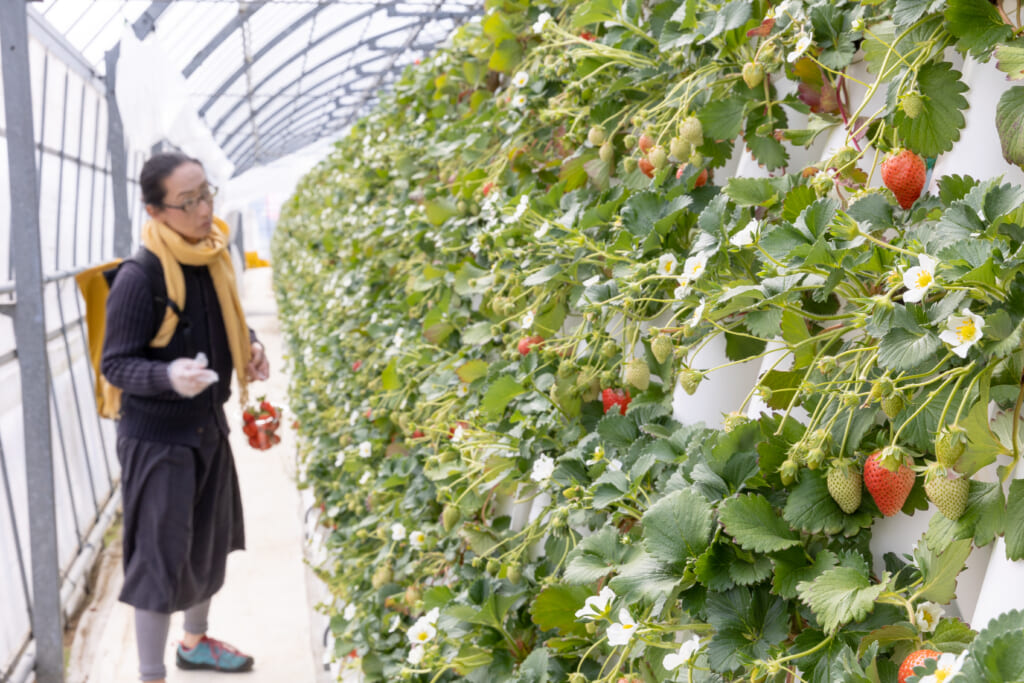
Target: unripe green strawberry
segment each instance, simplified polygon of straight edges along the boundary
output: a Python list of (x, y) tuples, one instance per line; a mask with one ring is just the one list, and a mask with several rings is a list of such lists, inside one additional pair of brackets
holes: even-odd
[(861, 402), (859, 397), (855, 394), (851, 392), (843, 393), (842, 399), (842, 403), (844, 407), (852, 409), (858, 407)]
[(661, 334), (655, 338), (651, 344), (652, 353), (659, 363), (663, 363), (673, 354), (673, 345), (671, 340), (667, 335)]
[(630, 150), (636, 146), (637, 142), (637, 136), (630, 134), (624, 137), (623, 142), (624, 145), (627, 150)]
[(923, 109), (924, 102), (922, 96), (916, 92), (909, 92), (901, 99), (901, 107), (908, 118), (915, 119), (920, 115)]
[(376, 569), (371, 578), (371, 583), (374, 589), (379, 589), (392, 581), (393, 573), (391, 566), (385, 564)]
[(522, 576), (521, 567), (518, 563), (513, 562), (508, 567), (506, 571), (506, 578), (513, 584), (519, 584)]
[(958, 425), (941, 428), (935, 439), (935, 452), (938, 462), (945, 467), (953, 468), (965, 449), (966, 443), (966, 431)]
[(680, 125), (679, 132), (679, 136), (683, 141), (695, 147), (700, 146), (703, 142), (704, 137), (702, 124), (698, 118), (694, 116), (688, 116)]
[(648, 159), (655, 169), (662, 170), (668, 163), (668, 157), (665, 151), (660, 145), (650, 150), (648, 154)]
[(672, 157), (679, 161), (682, 161), (688, 158), (692, 151), (692, 146), (688, 143), (685, 142), (678, 137), (675, 137), (670, 140), (669, 146), (669, 150)]
[(807, 453), (805, 459), (807, 468), (811, 470), (816, 470), (824, 463), (826, 455), (823, 449), (819, 447), (812, 447)]
[(830, 468), (827, 474), (827, 486), (831, 496), (845, 513), (850, 514), (857, 510), (860, 505), (862, 497), (862, 482), (860, 472), (850, 463), (846, 461)]
[(749, 421), (745, 416), (737, 412), (732, 412), (725, 416), (723, 423), (723, 430), (728, 433), (733, 431), (747, 422)]
[(588, 141), (594, 146), (600, 146), (605, 141), (606, 135), (604, 129), (598, 125), (593, 125), (588, 133)]
[(587, 679), (585, 675), (581, 673), (575, 672), (570, 674), (568, 679), (568, 683), (587, 683)]
[(831, 356), (827, 356), (819, 360), (818, 367), (824, 376), (830, 376), (837, 368), (837, 363), (835, 357)]
[(799, 463), (795, 460), (791, 458), (787, 458), (779, 468), (779, 474), (783, 484), (788, 486), (796, 482), (800, 467)]
[(900, 393), (894, 391), (894, 393), (881, 399), (881, 407), (883, 411), (889, 419), (894, 419), (903, 409), (905, 405), (904, 399)]
[(601, 354), (607, 358), (611, 358), (618, 354), (619, 348), (617, 344), (610, 340), (603, 343), (601, 349)]
[(485, 563), (484, 558), (478, 556), (471, 559), (470, 566), (475, 569), (479, 569), (483, 567)]
[(764, 78), (764, 67), (760, 64), (756, 62), (747, 62), (742, 68), (742, 77), (744, 81), (749, 88), (754, 88), (761, 84)]
[(442, 515), (442, 524), (445, 531), (450, 532), (461, 519), (461, 514), (457, 506), (449, 505), (444, 508)]
[(889, 447), (872, 453), (865, 462), (863, 473), (864, 483), (883, 516), (892, 516), (899, 512), (913, 487), (915, 476), (914, 471), (907, 466), (901, 451), (894, 447)]
[(958, 520), (966, 508), (969, 491), (969, 479), (965, 477), (951, 477), (951, 472), (941, 465), (935, 463), (926, 471), (926, 481), (924, 487), (928, 498), (946, 518), (952, 521)]
[(495, 558), (491, 558), (487, 560), (486, 567), (486, 572), (496, 577), (500, 571), (501, 565), (499, 561)]
[(891, 380), (887, 378), (878, 379), (872, 386), (869, 395), (869, 401), (874, 402), (892, 394), (894, 390), (894, 386)]
[(422, 594), (418, 586), (414, 585), (407, 586), (404, 596), (406, 604), (413, 607), (421, 598)]
[(632, 157), (626, 157), (623, 161), (623, 168), (627, 173), (631, 173), (636, 170), (638, 163), (636, 159)]
[(650, 383), (650, 372), (646, 361), (638, 358), (634, 358), (627, 362), (625, 366), (624, 380), (638, 389), (642, 391), (646, 390)]
[(614, 161), (614, 148), (610, 141), (606, 141), (600, 146), (599, 153), (600, 159), (604, 162), (610, 164)]
[(679, 373), (679, 383), (688, 395), (693, 395), (698, 388), (703, 378), (703, 373), (692, 369), (686, 368)]

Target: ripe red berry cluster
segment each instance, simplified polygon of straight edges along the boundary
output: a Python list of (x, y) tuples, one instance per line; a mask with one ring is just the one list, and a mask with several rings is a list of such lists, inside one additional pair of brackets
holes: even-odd
[(248, 406), (243, 413), (243, 431), (248, 438), (250, 446), (258, 450), (266, 450), (280, 442), (280, 436), (276, 432), (280, 424), (281, 409), (273, 405), (263, 397), (259, 397), (255, 406)]

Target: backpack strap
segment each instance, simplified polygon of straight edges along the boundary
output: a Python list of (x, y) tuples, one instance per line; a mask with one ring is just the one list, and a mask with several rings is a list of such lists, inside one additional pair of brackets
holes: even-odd
[(150, 283), (150, 287), (154, 297), (154, 303), (158, 330), (165, 314), (165, 310), (169, 307), (178, 319), (177, 328), (182, 331), (186, 349), (186, 355), (193, 358), (196, 354), (191, 322), (177, 304), (167, 296), (166, 286), (161, 263), (158, 257), (151, 251), (144, 246), (140, 246), (137, 252), (129, 259), (139, 264)]

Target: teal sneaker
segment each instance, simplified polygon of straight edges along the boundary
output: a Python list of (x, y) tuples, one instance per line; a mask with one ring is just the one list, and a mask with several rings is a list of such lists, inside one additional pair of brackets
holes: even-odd
[(203, 636), (199, 643), (193, 648), (187, 649), (179, 642), (176, 655), (176, 664), (178, 668), (186, 670), (212, 670), (229, 673), (247, 672), (253, 668), (254, 661), (253, 657), (243, 654), (233, 647), (216, 639)]

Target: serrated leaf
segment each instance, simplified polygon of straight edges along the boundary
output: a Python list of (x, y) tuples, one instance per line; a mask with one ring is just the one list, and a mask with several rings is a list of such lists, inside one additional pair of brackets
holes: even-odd
[(783, 512), (784, 519), (794, 528), (811, 533), (837, 534), (841, 532), (851, 533), (860, 527), (871, 526), (872, 514), (863, 508), (847, 516), (829, 494), (824, 473), (819, 470), (801, 470), (800, 480), (792, 489)]
[(560, 584), (556, 584), (545, 588), (539, 593), (530, 608), (531, 619), (542, 631), (559, 630), (563, 635), (575, 632), (581, 635), (585, 632), (583, 624), (577, 623), (574, 613), (584, 605), (585, 600), (593, 594), (589, 587)]
[(945, 15), (950, 33), (959, 39), (958, 47), (962, 47), (976, 57), (985, 57), (997, 43), (1010, 39), (1013, 35), (1013, 29), (1003, 22), (997, 9), (987, 0), (948, 0)]
[(916, 118), (911, 119), (900, 109), (893, 115), (900, 138), (908, 148), (925, 157), (935, 157), (944, 152), (949, 151), (960, 138), (960, 132), (966, 123), (962, 111), (967, 108), (968, 102), (962, 95), (968, 88), (961, 79), (961, 74), (947, 62), (925, 64), (919, 69), (917, 79), (919, 90), (923, 97), (922, 110)]
[(713, 525), (712, 507), (704, 498), (693, 491), (684, 489), (666, 495), (651, 506), (642, 517), (644, 546), (651, 555), (660, 560), (672, 563), (684, 562), (703, 553), (708, 546)]
[(792, 600), (797, 598), (797, 585), (802, 582), (811, 581), (825, 571), (834, 567), (838, 562), (838, 556), (828, 550), (824, 550), (816, 554), (813, 560), (808, 560), (803, 549), (795, 548), (775, 555), (775, 565), (773, 583), (774, 590), (781, 596), (787, 599)]
[(744, 112), (744, 101), (737, 98), (714, 100), (701, 109), (696, 115), (701, 122), (705, 137), (717, 140), (732, 140), (740, 133)]
[(771, 576), (773, 567), (772, 561), (764, 555), (755, 557), (753, 563), (735, 557), (728, 565), (728, 573), (730, 577), (737, 585), (748, 586), (758, 583)]
[(945, 652), (959, 652), (966, 648), (975, 640), (976, 634), (969, 626), (959, 619), (944, 618), (940, 621), (933, 634), (928, 638), (928, 642), (936, 649)]
[(719, 507), (719, 517), (729, 535), (744, 549), (765, 553), (778, 551), (801, 544), (798, 534), (792, 530), (778, 514), (767, 499), (758, 494), (747, 494), (724, 501)]
[(1024, 479), (1014, 479), (1010, 485), (1007, 502), (1007, 519), (1005, 540), (1007, 558), (1013, 561), (1024, 559)]
[(963, 539), (952, 543), (941, 553), (936, 553), (926, 544), (919, 544), (916, 555), (923, 579), (923, 583), (918, 592), (922, 598), (940, 604), (946, 604), (955, 597), (956, 577), (964, 569), (966, 560), (972, 549), (971, 539)]
[(941, 8), (943, 0), (897, 0), (895, 6), (893, 13), (893, 18), (898, 25), (905, 26), (912, 24), (917, 21), (926, 13)]
[(1010, 163), (1024, 167), (1024, 86), (1014, 86), (1003, 93), (996, 108), (996, 126), (1000, 140), (1004, 159)]
[(560, 265), (556, 264), (551, 264), (528, 276), (523, 282), (524, 286), (532, 287), (543, 284), (547, 282), (560, 273), (562, 269)]
[(488, 362), (478, 359), (473, 359), (465, 363), (456, 370), (456, 373), (462, 382), (470, 383), (477, 379), (486, 375), (488, 367)]
[(629, 602), (642, 599), (653, 601), (661, 599), (670, 594), (685, 577), (685, 572), (678, 570), (679, 565), (666, 564), (646, 553), (640, 552), (627, 563), (620, 566), (618, 575), (609, 582), (611, 588)]
[(573, 17), (572, 23), (574, 27), (579, 28), (592, 23), (600, 23), (614, 20), (618, 15), (621, 5), (621, 0), (588, 0), (579, 7)]
[(694, 562), (694, 570), (697, 578), (704, 586), (713, 591), (725, 591), (735, 587), (735, 583), (729, 574), (729, 563), (735, 559), (735, 555), (727, 542), (715, 542)]
[(381, 377), (382, 386), (385, 391), (393, 391), (398, 389), (401, 385), (397, 372), (397, 359), (392, 358), (383, 371)]
[(712, 670), (723, 673), (737, 669), (750, 660), (767, 658), (769, 652), (789, 635), (786, 603), (763, 588), (750, 590), (744, 587), (738, 587), (725, 593), (712, 593), (708, 595), (706, 607), (708, 622), (716, 629), (708, 648), (709, 663)]
[(1018, 39), (1006, 44), (997, 45), (994, 52), (996, 60), (996, 68), (1007, 74), (1010, 80), (1019, 80), (1024, 79), (1024, 39)]
[(482, 410), (492, 419), (498, 419), (504, 411), (508, 403), (515, 397), (525, 392), (525, 388), (510, 375), (501, 375), (488, 387), (481, 404)]
[(631, 418), (619, 415), (608, 414), (598, 422), (597, 430), (601, 437), (609, 444), (621, 447), (629, 447), (640, 435), (635, 423)]
[(729, 179), (724, 191), (738, 206), (773, 206), (778, 199), (778, 191), (772, 186), (770, 178), (750, 178), (734, 177)]
[(915, 641), (919, 633), (918, 629), (912, 624), (908, 622), (902, 622), (895, 624), (890, 624), (874, 630), (868, 633), (862, 640), (860, 646), (860, 652), (863, 653), (873, 643), (878, 643), (880, 648), (884, 648), (900, 642)]
[(750, 333), (764, 339), (770, 339), (780, 334), (781, 330), (782, 313), (782, 309), (773, 307), (765, 310), (753, 311), (746, 316), (744, 323)]
[(990, 543), (999, 535), (1004, 533), (1006, 507), (1002, 489), (998, 483), (982, 482), (971, 479), (967, 506), (962, 516), (954, 522), (939, 514), (932, 516), (925, 538), (930, 548), (938, 552), (945, 550), (954, 541), (973, 538), (976, 546), (982, 547)]
[(879, 347), (878, 356), (878, 363), (881, 367), (897, 371), (903, 371), (912, 369), (931, 358), (942, 345), (937, 335), (928, 330), (923, 335), (917, 335), (902, 328), (894, 328), (883, 339)]
[(840, 566), (827, 571), (812, 581), (798, 584), (797, 589), (800, 599), (809, 606), (825, 630), (833, 634), (841, 625), (864, 619), (874, 608), (874, 601), (885, 591), (887, 578), (878, 584), (872, 584), (866, 574), (852, 568)]
[(617, 528), (609, 526), (583, 539), (570, 553), (567, 559), (564, 577), (566, 582), (574, 584), (589, 584), (598, 580), (615, 571), (624, 563), (635, 557), (640, 550), (634, 546), (626, 546), (619, 543)]

